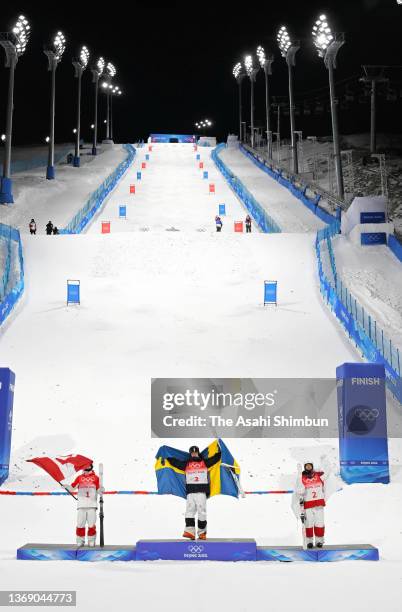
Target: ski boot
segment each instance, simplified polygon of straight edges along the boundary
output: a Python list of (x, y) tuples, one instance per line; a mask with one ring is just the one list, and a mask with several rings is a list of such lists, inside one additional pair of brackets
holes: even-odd
[(320, 549), (323, 548), (323, 542), (317, 542), (316, 547)]
[(202, 532), (198, 534), (198, 539), (201, 540), (205, 540), (207, 539), (206, 532)]
[(313, 547), (313, 543), (311, 542), (310, 542), (307, 544), (307, 548), (310, 549), (314, 548)]
[(186, 531), (185, 530), (182, 537), (185, 538), (192, 540), (195, 540), (195, 535), (193, 533)]

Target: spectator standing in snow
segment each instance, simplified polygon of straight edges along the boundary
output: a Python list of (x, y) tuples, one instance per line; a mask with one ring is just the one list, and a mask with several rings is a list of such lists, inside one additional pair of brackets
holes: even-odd
[(53, 235), (58, 235), (59, 233), (59, 231), (57, 227), (55, 225), (53, 228)]
[(251, 233), (251, 229), (252, 223), (250, 215), (247, 215), (245, 220), (246, 232), (247, 233)]
[(37, 231), (36, 223), (34, 219), (31, 219), (30, 224), (29, 222), (29, 226), (30, 234), (32, 235), (36, 235), (36, 229)]
[(53, 231), (53, 225), (51, 221), (49, 219), (49, 221), (46, 225), (46, 234), (48, 235), (52, 235)]
[(216, 230), (217, 232), (221, 232), (221, 231), (223, 224), (221, 219), (220, 216), (216, 216), (215, 218)]

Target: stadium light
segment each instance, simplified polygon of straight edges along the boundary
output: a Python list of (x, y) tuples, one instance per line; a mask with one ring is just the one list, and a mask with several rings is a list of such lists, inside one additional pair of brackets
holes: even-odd
[(80, 144), (81, 110), (81, 87), (82, 75), (88, 64), (90, 54), (88, 49), (85, 45), (80, 48), (79, 58), (72, 61), (75, 71), (75, 75), (78, 84), (77, 89), (77, 125), (76, 132), (75, 153), (73, 161), (73, 167), (80, 167)]
[(113, 140), (113, 96), (117, 95), (119, 96), (123, 93), (119, 86), (111, 86), (110, 108), (110, 139)]
[(344, 34), (334, 34), (329, 25), (326, 15), (322, 13), (315, 23), (312, 31), (313, 41), (319, 56), (323, 59), (329, 75), (330, 97), (334, 155), (338, 197), (344, 200), (344, 184), (341, 157), (339, 137), (337, 106), (334, 77), (334, 69), (336, 68), (337, 54), (345, 42)]
[(269, 76), (272, 75), (272, 64), (274, 61), (274, 56), (271, 52), (267, 54), (262, 46), (257, 47), (257, 56), (261, 67), (264, 71), (265, 79), (265, 90), (266, 112), (267, 152), (269, 158), (272, 158), (272, 134), (270, 116), (270, 103), (269, 80)]
[(0, 33), (0, 44), (4, 49), (6, 57), (5, 61), (5, 65), (10, 71), (9, 76), (8, 95), (6, 117), (6, 126), (4, 159), (0, 190), (0, 204), (10, 204), (14, 202), (12, 191), (11, 166), (12, 125), (13, 115), (14, 82), (15, 70), (18, 60), (24, 53), (30, 37), (30, 26), (28, 20), (21, 14), (11, 32), (6, 32)]
[(56, 80), (56, 69), (58, 64), (61, 60), (66, 46), (66, 39), (62, 32), (58, 31), (48, 47), (45, 47), (44, 52), (48, 59), (48, 69), (51, 73), (51, 88), (50, 111), (50, 135), (47, 141), (49, 145), (48, 150), (48, 161), (46, 174), (46, 178), (49, 180), (55, 179), (54, 154), (55, 122), (55, 102)]
[[(94, 112), (94, 128), (92, 148), (92, 155), (97, 155), (97, 143), (98, 109), (98, 102), (99, 80), (105, 70), (106, 63), (103, 57), (100, 57), (97, 62), (96, 65), (91, 68), (91, 70), (93, 77), (92, 81), (94, 84), (95, 91)], [(102, 87), (104, 84), (102, 82)]]
[(254, 141), (255, 137), (254, 130), (254, 85), (259, 68), (255, 63), (252, 55), (247, 55), (244, 60), (244, 64), (247, 75), (249, 77), (251, 86), (251, 101), (250, 105), (251, 127), (251, 147), (254, 148)]
[(282, 26), (279, 30), (277, 36), (278, 45), (282, 56), (285, 58), (288, 67), (289, 83), (289, 105), (291, 140), (292, 162), (292, 169), (293, 173), (298, 173), (298, 166), (297, 143), (295, 131), (295, 115), (294, 98), (293, 75), (293, 69), (296, 64), (296, 55), (300, 47), (300, 43), (297, 41), (292, 41), (287, 30), (286, 26)]
[(239, 62), (235, 64), (232, 73), (237, 82), (238, 86), (239, 113), (239, 141), (241, 142), (243, 138), (242, 137), (242, 82), (245, 76), (245, 72), (244, 72), (242, 64)]
[(106, 132), (106, 142), (111, 142), (111, 121), (110, 117), (111, 99), (111, 90), (113, 89), (113, 85), (111, 83), (112, 79), (116, 76), (117, 72), (116, 68), (112, 62), (108, 62), (106, 66), (105, 75), (105, 80), (102, 85), (106, 93), (107, 107)]

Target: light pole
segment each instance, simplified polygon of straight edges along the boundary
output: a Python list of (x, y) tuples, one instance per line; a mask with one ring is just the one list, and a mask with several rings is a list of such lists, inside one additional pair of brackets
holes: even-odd
[(371, 118), (370, 141), (370, 151), (372, 154), (376, 153), (377, 146), (376, 121), (376, 110), (377, 88), (378, 84), (388, 83), (389, 79), (385, 77), (384, 72), (387, 66), (377, 66), (363, 65), (364, 75), (360, 80), (365, 83), (369, 83), (371, 86)]
[(97, 155), (97, 141), (98, 119), (98, 101), (99, 79), (103, 74), (105, 67), (105, 61), (103, 57), (100, 57), (97, 62), (95, 68), (94, 66), (91, 70), (93, 77), (92, 81), (94, 84), (95, 93), (94, 108), (94, 123), (93, 134), (92, 155)]
[(250, 115), (251, 119), (251, 147), (254, 148), (255, 141), (254, 128), (254, 85), (259, 68), (259, 67), (254, 66), (253, 58), (250, 54), (245, 57), (244, 63), (247, 75), (250, 79), (251, 91), (251, 103), (250, 101), (251, 109)]
[(334, 70), (336, 67), (336, 61), (339, 50), (345, 42), (344, 34), (333, 34), (327, 20), (326, 15), (321, 15), (314, 25), (312, 33), (313, 37), (313, 41), (319, 55), (323, 60), (329, 74), (330, 97), (332, 121), (333, 143), (338, 198), (344, 200), (344, 185), (339, 137), (337, 108), (338, 102), (336, 98), (334, 75)]
[(272, 159), (272, 134), (270, 116), (270, 103), (269, 80), (269, 76), (272, 75), (272, 64), (274, 61), (274, 56), (270, 53), (266, 54), (264, 49), (261, 45), (257, 49), (257, 56), (261, 67), (264, 71), (265, 79), (265, 90), (266, 112), (266, 122), (267, 144), (267, 148), (268, 158)]
[(113, 96), (116, 95), (120, 96), (122, 94), (122, 90), (117, 86), (114, 86), (111, 91), (110, 106), (110, 137), (112, 141), (113, 139)]
[(54, 37), (49, 47), (45, 48), (44, 52), (48, 59), (48, 69), (51, 73), (51, 88), (50, 111), (50, 134), (48, 142), (48, 161), (46, 177), (49, 181), (55, 178), (54, 158), (55, 121), (55, 100), (56, 78), (56, 70), (57, 66), (60, 61), (65, 50), (66, 40), (62, 32), (59, 31)]
[(245, 74), (241, 63), (239, 62), (233, 67), (232, 73), (236, 80), (238, 85), (239, 99), (239, 142), (242, 142), (242, 86), (242, 82), (245, 76)]
[(14, 79), (15, 68), (19, 58), (23, 55), (29, 40), (30, 32), (30, 26), (27, 19), (22, 15), (20, 15), (12, 31), (8, 32), (0, 33), (0, 43), (4, 48), (6, 57), (5, 66), (10, 69), (9, 76), (7, 110), (6, 123), (5, 146), (3, 168), (3, 174), (1, 179), (0, 196), (0, 204), (6, 204), (14, 202), (12, 191), (11, 166), (12, 123), (13, 115)]
[(113, 84), (112, 86), (111, 81), (117, 73), (115, 66), (109, 61), (106, 67), (106, 79), (101, 86), (106, 90), (107, 106), (106, 129), (106, 142), (109, 143), (111, 142), (110, 115), (110, 103), (111, 91), (113, 88)]
[(73, 60), (73, 64), (75, 71), (75, 76), (77, 79), (78, 86), (77, 87), (77, 122), (76, 131), (75, 154), (73, 161), (73, 167), (80, 167), (80, 133), (81, 111), (81, 89), (82, 75), (87, 66), (89, 58), (89, 52), (86, 46), (83, 46), (80, 51), (79, 59)]
[(296, 174), (298, 173), (298, 164), (297, 147), (295, 129), (295, 115), (294, 98), (293, 75), (293, 69), (296, 64), (296, 55), (301, 46), (298, 41), (292, 42), (288, 33), (286, 26), (282, 26), (279, 31), (277, 36), (278, 44), (281, 54), (286, 60), (288, 68), (289, 84), (289, 98), (290, 120), (291, 140), (292, 162), (292, 172)]

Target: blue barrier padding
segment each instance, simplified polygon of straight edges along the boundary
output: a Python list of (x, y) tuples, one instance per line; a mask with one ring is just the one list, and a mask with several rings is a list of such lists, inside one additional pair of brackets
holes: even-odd
[[(0, 240), (5, 241), (6, 255), (5, 264), (0, 279), (0, 326), (2, 325), (23, 293), (24, 289), (24, 267), (21, 238), (19, 230), (10, 226), (0, 223)], [(14, 284), (10, 287), (10, 281), (11, 271), (18, 269), (18, 275)], [(13, 242), (17, 244), (17, 254), (18, 262), (15, 261)]]
[(225, 148), (225, 144), (220, 144), (212, 151), (211, 156), (215, 164), (222, 174), (232, 189), (243, 203), (250, 214), (263, 233), (280, 233), (281, 230), (278, 224), (272, 219), (261, 205), (257, 201), (240, 180), (239, 178), (235, 176), (221, 159), (220, 160), (219, 154), (222, 149)]
[(402, 245), (397, 239), (394, 235), (389, 235), (388, 238), (388, 245), (391, 250), (393, 253), (398, 259), (398, 260), (402, 262)]
[(115, 187), (135, 158), (136, 152), (135, 148), (131, 144), (123, 145), (127, 153), (126, 159), (118, 165), (116, 169), (107, 177), (96, 191), (92, 193), (84, 206), (73, 218), (66, 227), (59, 231), (63, 234), (78, 234), (82, 232), (96, 213), (100, 208), (105, 199)]

